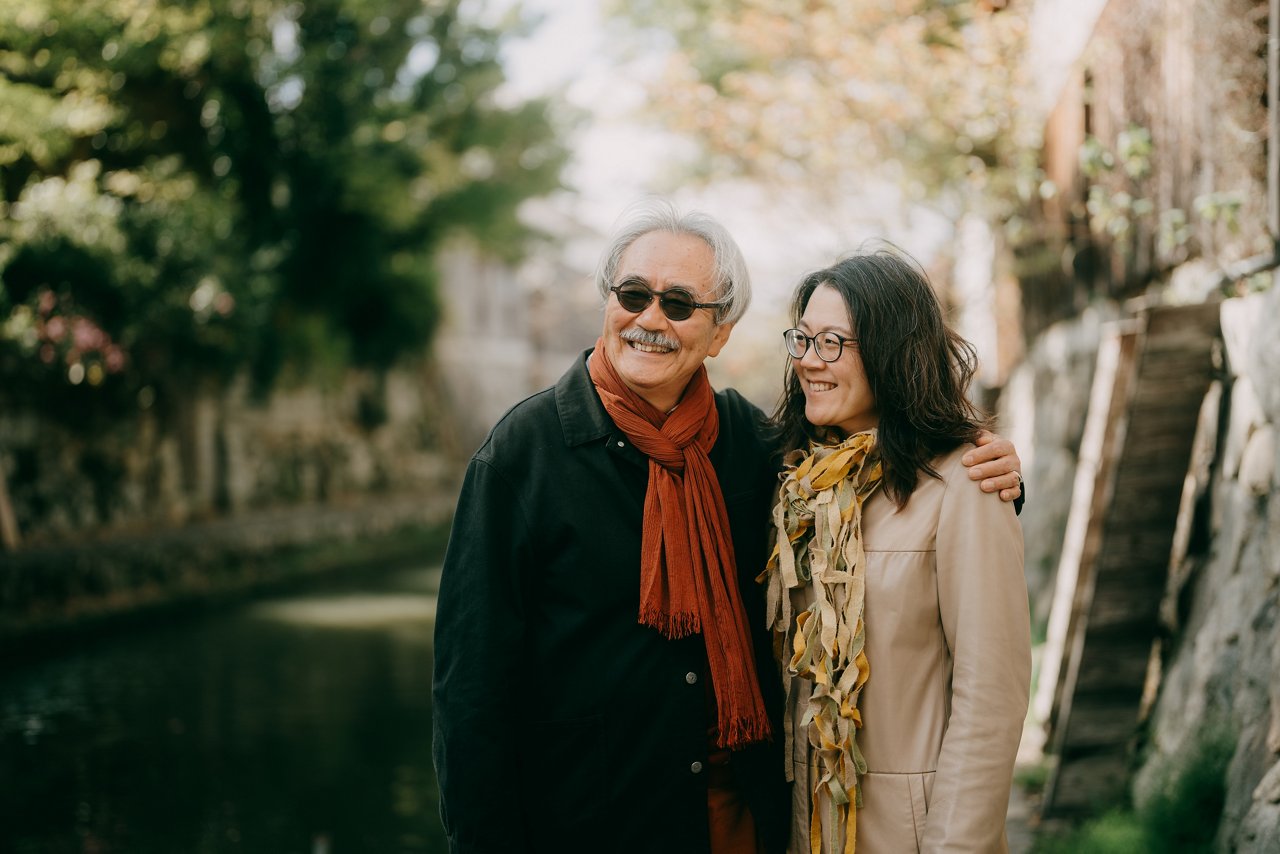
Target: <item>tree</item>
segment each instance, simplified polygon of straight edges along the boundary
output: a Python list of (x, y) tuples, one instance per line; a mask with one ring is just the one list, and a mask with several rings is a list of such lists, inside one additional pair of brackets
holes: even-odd
[(1033, 171), (1036, 130), (1019, 127), (1014, 74), (1026, 24), (1022, 12), (988, 0), (705, 0), (692, 4), (666, 0), (627, 3), (624, 14), (650, 30), (665, 34), (672, 49), (663, 76), (650, 92), (652, 109), (669, 125), (698, 139), (706, 154), (702, 165), (707, 176), (740, 175), (843, 195), (869, 181), (898, 183), (914, 201), (954, 201), (976, 189), (995, 195), (1031, 192), (1026, 173)]
[(544, 102), (504, 105), (493, 97), (503, 78), (496, 54), (503, 39), (524, 25), (512, 18), (491, 27), (467, 18), (461, 0), (156, 0), (0, 0), (0, 363), (2, 385), (50, 411), (76, 415), (134, 406), (140, 388), (151, 394), (248, 370), (265, 389), (285, 370), (296, 378), (350, 365), (382, 369), (426, 346), (439, 316), (433, 259), (446, 235), (462, 230), (496, 252), (516, 255), (529, 235), (515, 216), (520, 201), (556, 188), (563, 159)]

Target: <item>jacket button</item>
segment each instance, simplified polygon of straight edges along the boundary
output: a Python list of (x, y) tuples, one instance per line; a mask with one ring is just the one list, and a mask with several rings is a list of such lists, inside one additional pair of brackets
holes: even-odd
[(622, 441), (617, 441), (617, 447), (621, 448), (625, 447), (625, 443)]
[(687, 684), (692, 685), (696, 684), (698, 680), (698, 675), (694, 672), (691, 671), (685, 674), (685, 680)]
[(690, 765), (690, 769), (693, 774), (699, 774), (703, 769), (703, 764), (699, 761), (695, 761)]

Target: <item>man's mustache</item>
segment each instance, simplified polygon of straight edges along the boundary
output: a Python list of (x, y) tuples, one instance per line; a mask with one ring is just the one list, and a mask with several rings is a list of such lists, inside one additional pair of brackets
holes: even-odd
[(658, 346), (674, 350), (680, 349), (681, 345), (677, 340), (670, 338), (659, 333), (633, 327), (624, 330), (619, 334), (624, 341), (652, 346)]

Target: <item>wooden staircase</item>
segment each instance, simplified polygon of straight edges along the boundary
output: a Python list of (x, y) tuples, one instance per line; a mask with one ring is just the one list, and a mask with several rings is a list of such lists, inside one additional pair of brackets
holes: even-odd
[(1214, 347), (1219, 338), (1219, 303), (1148, 307), (1109, 327), (1100, 348), (1042, 663), (1036, 709), (1047, 722), (1046, 751), (1058, 757), (1046, 789), (1041, 815), (1053, 817), (1091, 812), (1122, 797), (1130, 766), (1129, 748), (1138, 727), (1153, 642), (1158, 635), (1160, 606), (1166, 587), (1179, 509), (1202, 403), (1214, 374)]

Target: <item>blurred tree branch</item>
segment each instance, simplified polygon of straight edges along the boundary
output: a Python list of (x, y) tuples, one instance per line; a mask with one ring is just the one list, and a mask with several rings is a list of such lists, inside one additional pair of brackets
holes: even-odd
[(846, 195), (868, 182), (897, 183), (912, 202), (954, 207), (958, 198), (971, 205), (980, 196), (1000, 212), (1011, 209), (1002, 199), (1028, 198), (1039, 182), (1035, 159), (1040, 129), (1019, 124), (1017, 67), (1026, 27), (1023, 3), (1004, 11), (1005, 4), (967, 0), (705, 0), (693, 4), (669, 0), (644, 0), (614, 6), (618, 14), (664, 36), (671, 49), (662, 79), (650, 92), (651, 109), (667, 124), (699, 141), (704, 151), (703, 176), (745, 175), (763, 181), (806, 187), (820, 194)]

